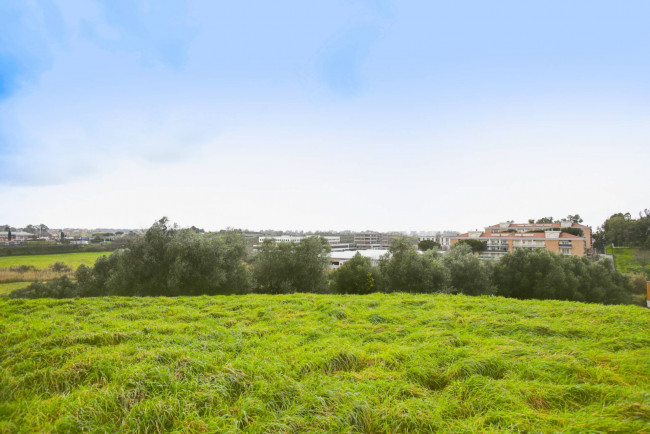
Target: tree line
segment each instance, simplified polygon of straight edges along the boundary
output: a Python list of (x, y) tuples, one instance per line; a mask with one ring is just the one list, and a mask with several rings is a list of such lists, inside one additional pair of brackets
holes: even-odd
[(558, 255), (550, 252), (518, 250), (507, 254), (499, 261), (479, 260), (468, 243), (455, 246), (443, 256), (431, 249), (420, 254), (410, 241), (397, 239), (377, 265), (358, 254), (334, 271), (329, 270), (329, 245), (323, 238), (311, 237), (296, 243), (277, 243), (267, 240), (250, 256), (241, 233), (202, 234), (190, 229), (178, 229), (163, 218), (152, 226), (143, 237), (131, 241), (128, 247), (98, 259), (93, 267), (80, 266), (72, 279), (63, 277), (47, 282), (37, 282), (9, 294), (14, 298), (122, 296), (164, 296), (260, 293), (281, 294), (300, 292), (355, 294), (386, 292), (488, 294), (525, 299), (557, 299), (614, 304), (630, 302), (633, 291), (628, 278), (617, 272), (610, 261)]

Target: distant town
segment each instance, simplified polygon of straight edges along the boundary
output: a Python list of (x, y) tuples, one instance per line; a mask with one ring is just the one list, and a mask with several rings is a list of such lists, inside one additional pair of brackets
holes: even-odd
[[(558, 220), (548, 217), (521, 223), (509, 221), (487, 226), (482, 230), (474, 230), (463, 233), (451, 230), (427, 231), (358, 232), (352, 231), (284, 231), (274, 230), (252, 231), (228, 228), (212, 233), (240, 232), (245, 238), (249, 251), (256, 251), (267, 239), (276, 243), (289, 242), (299, 242), (309, 237), (321, 236), (329, 243), (331, 268), (338, 268), (357, 254), (370, 259), (372, 265), (377, 265), (381, 257), (389, 252), (390, 245), (397, 239), (407, 239), (421, 251), (434, 250), (444, 253), (457, 243), (471, 244), (476, 255), (481, 259), (498, 259), (504, 255), (517, 249), (536, 250), (545, 250), (566, 255), (584, 256), (592, 250), (592, 228), (583, 224), (579, 215), (570, 215), (566, 218)], [(4, 245), (24, 248), (39, 247), (47, 251), (47, 246), (78, 246), (95, 247), (104, 250), (115, 250), (125, 247), (129, 240), (142, 236), (145, 231), (140, 229), (119, 229), (49, 228), (46, 224), (31, 225), (21, 228), (5, 225), (0, 240)], [(193, 226), (188, 229), (198, 233), (211, 233)]]

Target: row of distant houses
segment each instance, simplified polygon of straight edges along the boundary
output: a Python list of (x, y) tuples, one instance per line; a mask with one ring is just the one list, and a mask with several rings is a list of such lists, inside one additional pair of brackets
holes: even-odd
[[(19, 231), (12, 232), (4, 231), (0, 233), (0, 242), (8, 243), (8, 242), (20, 244), (30, 241), (59, 241), (63, 239), (70, 244), (88, 244), (92, 241), (115, 241), (115, 235), (107, 233), (96, 233), (91, 236), (69, 235), (62, 234), (62, 232), (54, 232), (56, 233), (45, 232), (41, 235), (34, 234), (29, 232)], [(12, 240), (8, 240), (10, 236)]]
[(9, 240), (9, 232), (0, 232), (0, 242), (15, 241), (22, 242), (30, 240), (36, 236), (34, 234), (27, 232), (17, 231), (19, 232), (11, 232), (11, 240)]

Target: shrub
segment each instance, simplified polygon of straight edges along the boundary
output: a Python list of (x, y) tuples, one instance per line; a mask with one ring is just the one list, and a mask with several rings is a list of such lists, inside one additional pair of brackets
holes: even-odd
[(69, 296), (132, 295), (148, 296), (207, 295), (248, 292), (251, 288), (250, 274), (244, 262), (246, 251), (243, 237), (239, 234), (227, 234), (222, 237), (200, 235), (191, 230), (180, 230), (175, 227), (168, 227), (165, 217), (152, 226), (143, 237), (132, 240), (128, 249), (119, 250), (107, 257), (100, 257), (92, 268), (80, 266), (75, 274), (77, 283), (73, 292), (64, 281), (57, 280), (35, 286), (29, 293), (34, 295), (45, 294), (46, 297), (70, 294)]
[(380, 259), (380, 270), (382, 277), (382, 290), (386, 292), (420, 292), (429, 293), (442, 291), (448, 283), (448, 272), (438, 260), (438, 256), (433, 250), (420, 255), (407, 240), (394, 240), (389, 250), (392, 256)]
[(464, 239), (459, 241), (457, 242), (459, 243), (455, 243), (460, 245), (465, 244), (470, 246), (472, 250), (472, 252), (481, 252), (487, 250), (487, 243), (488, 242), (474, 239)]
[(418, 243), (418, 248), (420, 251), (435, 250), (439, 250), (440, 246), (440, 244), (435, 241), (431, 240), (423, 240)]
[(78, 285), (66, 276), (64, 276), (48, 282), (35, 282), (27, 287), (12, 291), (8, 297), (17, 299), (22, 298), (54, 298), (58, 299), (63, 298), (72, 298), (80, 295)]
[(10, 267), (10, 271), (18, 272), (20, 273), (33, 272), (37, 271), (36, 267), (33, 265), (21, 265), (17, 266), (12, 266)]
[(52, 271), (61, 273), (62, 272), (69, 272), (73, 270), (63, 262), (56, 262), (52, 264), (49, 267)]
[(253, 274), (257, 283), (257, 288), (259, 292), (276, 294), (298, 292), (327, 292), (327, 280), (326, 269), (329, 262), (328, 253), (330, 249), (329, 245), (325, 239), (317, 237), (308, 237), (299, 242), (281, 243), (276, 243), (271, 239), (265, 240), (253, 259)]
[(358, 253), (332, 273), (331, 282), (333, 292), (341, 294), (367, 294), (376, 291), (376, 278), (378, 271), (377, 267), (373, 267), (369, 258), (363, 257)]
[(443, 257), (443, 264), (449, 273), (450, 279), (451, 292), (472, 295), (487, 294), (491, 292), (490, 266), (493, 261), (483, 261), (473, 254), (470, 245), (460, 243), (453, 246)]
[(528, 251), (519, 249), (504, 256), (495, 266), (493, 281), (499, 295), (518, 298), (553, 299), (595, 302), (611, 304), (618, 303), (626, 303), (630, 301), (631, 288), (627, 278), (615, 270), (612, 261), (605, 259), (593, 263), (586, 257), (565, 256), (545, 251)]

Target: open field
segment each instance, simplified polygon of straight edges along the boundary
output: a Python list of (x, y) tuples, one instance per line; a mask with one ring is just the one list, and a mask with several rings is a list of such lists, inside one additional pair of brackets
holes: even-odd
[[(643, 272), (643, 268), (641, 264), (639, 264), (634, 255), (639, 250), (636, 248), (615, 248), (607, 247), (607, 254), (613, 254), (617, 270), (623, 273), (637, 273), (641, 274)], [(650, 279), (650, 263), (646, 267), (646, 273)]]
[(529, 431), (650, 431), (650, 311), (634, 306), (607, 306), (554, 301), (522, 301), (501, 298), (440, 295), (376, 294), (366, 296), (301, 295), (266, 296), (262, 295), (164, 298), (108, 298), (53, 300), (0, 300), (0, 431), (208, 431), (283, 431), (466, 431), (507, 429)]
[(43, 255), (32, 255), (14, 256), (0, 257), (0, 269), (7, 269), (13, 266), (28, 265), (32, 265), (41, 270), (46, 269), (51, 265), (57, 262), (63, 262), (74, 270), (83, 264), (89, 266), (93, 265), (98, 257), (108, 255), (113, 252), (84, 252), (82, 253), (70, 253)]
[(0, 283), (0, 296), (6, 295), (10, 293), (11, 291), (22, 288), (27, 286), (32, 282), (13, 282), (11, 283)]
[[(112, 252), (85, 252), (83, 253), (53, 254), (49, 255), (32, 255), (0, 257), (0, 284), (22, 282), (27, 282), (51, 280), (64, 275), (69, 275), (81, 265), (93, 266), (97, 258), (110, 254)], [(72, 272), (54, 272), (47, 267), (57, 262), (61, 262), (71, 268)], [(33, 265), (37, 269), (23, 272), (9, 270), (12, 267), (22, 266), (20, 265)]]

